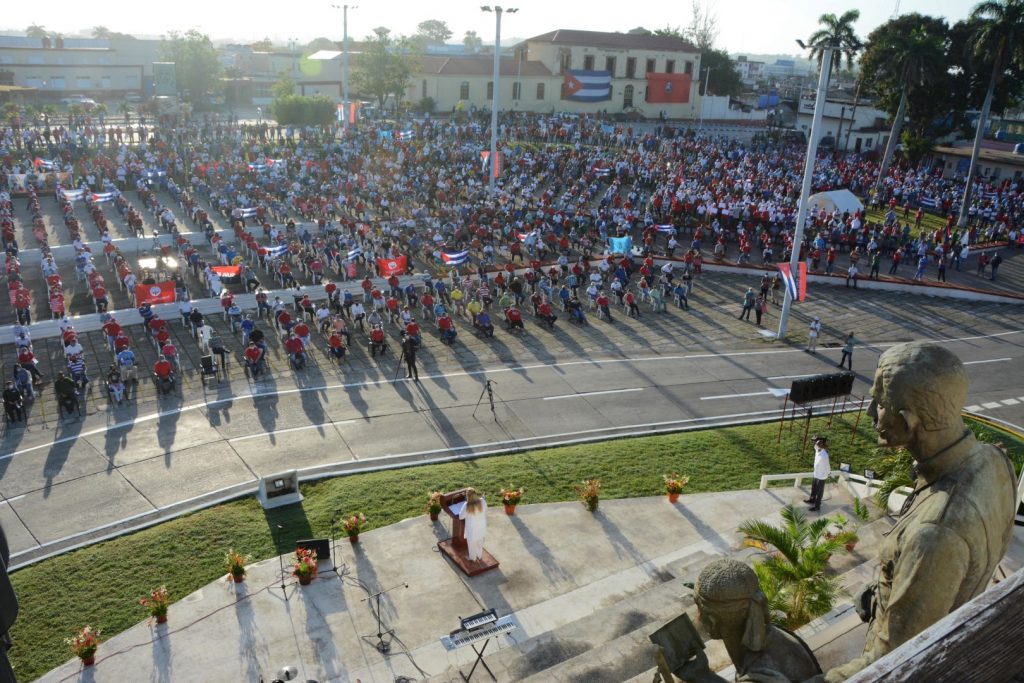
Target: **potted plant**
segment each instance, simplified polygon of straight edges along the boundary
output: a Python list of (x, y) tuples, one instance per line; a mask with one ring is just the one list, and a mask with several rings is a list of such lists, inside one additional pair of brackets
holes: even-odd
[(298, 578), (300, 585), (309, 585), (317, 572), (317, 555), (315, 550), (311, 548), (300, 548), (296, 548), (292, 574)]
[(583, 482), (581, 486), (574, 487), (578, 497), (588, 511), (593, 512), (597, 511), (599, 504), (599, 496), (602, 482), (598, 479), (588, 479)]
[(241, 583), (244, 579), (246, 572), (246, 565), (252, 558), (248, 555), (244, 556), (230, 548), (225, 557), (229, 578), (236, 583)]
[(355, 543), (358, 542), (358, 538), (362, 525), (366, 523), (366, 518), (364, 514), (360, 512), (348, 517), (343, 520), (343, 528), (347, 534), (351, 543)]
[(435, 491), (429, 494), (426, 509), (429, 515), (430, 521), (437, 521), (440, 513), (443, 509), (442, 500), (442, 493), (439, 491)]
[(500, 494), (506, 514), (510, 516), (514, 514), (516, 506), (521, 502), (524, 491), (522, 487), (515, 487), (511, 484), (506, 488), (502, 488)]
[(83, 665), (88, 666), (95, 663), (95, 654), (98, 647), (101, 642), (100, 638), (101, 632), (99, 629), (93, 629), (91, 626), (87, 625), (81, 628), (73, 637), (64, 640), (71, 648), (74, 654), (81, 659)]
[(670, 503), (676, 503), (680, 494), (689, 481), (689, 477), (680, 475), (676, 472), (669, 475), (663, 475), (665, 489)]
[(149, 595), (139, 599), (139, 604), (149, 609), (151, 617), (155, 619), (158, 624), (166, 622), (168, 609), (170, 602), (169, 593), (165, 585), (152, 590)]

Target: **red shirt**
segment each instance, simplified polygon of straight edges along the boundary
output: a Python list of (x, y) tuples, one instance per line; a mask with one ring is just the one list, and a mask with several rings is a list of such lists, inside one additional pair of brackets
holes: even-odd
[(598, 306), (603, 308), (609, 306), (609, 300), (607, 296), (602, 293), (597, 298), (596, 302)]
[(328, 343), (331, 348), (341, 348), (343, 345), (343, 339), (341, 335), (337, 333), (333, 333), (328, 339)]
[(130, 340), (123, 332), (116, 337), (114, 342), (115, 350), (119, 352), (126, 349), (130, 347)]
[(420, 334), (421, 329), (418, 323), (412, 322), (406, 325), (406, 333), (410, 336), (415, 336)]
[(378, 327), (371, 330), (370, 336), (372, 341), (378, 343), (383, 342), (384, 338), (384, 333), (382, 329)]
[(539, 314), (546, 317), (551, 315), (552, 311), (551, 305), (546, 302), (539, 305), (538, 310)]
[(444, 330), (448, 330), (452, 328), (453, 324), (452, 319), (447, 316), (442, 316), (437, 322), (439, 329)]
[(293, 330), (298, 337), (304, 337), (309, 336), (310, 330), (307, 324), (303, 322), (299, 322), (293, 329)]
[(424, 294), (420, 300), (422, 306), (426, 308), (432, 308), (434, 304), (434, 298), (429, 294)]
[(162, 355), (166, 358), (170, 358), (176, 355), (176, 348), (171, 343), (167, 343), (162, 345), (161, 350)]
[(103, 329), (106, 334), (111, 337), (116, 337), (121, 330), (121, 326), (115, 320), (111, 320), (104, 324)]
[(161, 346), (170, 339), (170, 334), (166, 329), (162, 328), (158, 332), (156, 336), (157, 341)]
[(166, 378), (170, 376), (173, 368), (170, 362), (166, 360), (159, 360), (154, 364), (153, 369), (154, 373), (161, 378)]
[(279, 324), (283, 326), (287, 325), (291, 323), (291, 316), (285, 311), (281, 311), (278, 316), (278, 320)]
[(250, 346), (245, 350), (245, 355), (246, 359), (254, 363), (259, 361), (261, 357), (262, 353), (260, 348), (256, 346)]
[(155, 333), (158, 333), (166, 327), (166, 321), (160, 318), (154, 318), (150, 320), (149, 325), (150, 329)]
[(303, 351), (303, 346), (301, 340), (297, 337), (290, 337), (285, 343), (285, 347), (288, 352), (292, 354), (297, 354)]
[(220, 298), (221, 306), (225, 309), (229, 308), (232, 304), (234, 300), (234, 296), (230, 294), (226, 294), (226, 295)]
[(513, 322), (517, 322), (521, 321), (521, 314), (519, 310), (512, 308), (507, 311), (506, 315), (509, 320)]

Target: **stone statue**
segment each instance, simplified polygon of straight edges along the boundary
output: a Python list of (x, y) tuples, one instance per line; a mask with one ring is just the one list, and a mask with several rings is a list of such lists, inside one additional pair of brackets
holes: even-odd
[(1006, 455), (994, 446), (979, 443), (960, 418), (967, 394), (967, 376), (962, 362), (951, 352), (933, 343), (915, 342), (892, 347), (881, 355), (871, 391), (872, 399), (868, 412), (879, 434), (878, 443), (889, 448), (906, 447), (914, 457), (918, 476), (914, 492), (906, 501), (896, 526), (888, 533), (879, 549), (879, 573), (876, 582), (867, 586), (856, 601), (869, 627), (862, 656), (825, 674), (829, 683), (842, 681), (894, 649), (985, 590), (1011, 539), (1015, 505), (1015, 479), (1013, 467)]
[[(762, 592), (755, 572), (748, 566), (736, 560), (726, 558), (713, 561), (702, 570), (695, 586), (694, 598), (699, 611), (699, 618), (711, 637), (722, 639), (736, 670), (736, 681), (760, 683), (790, 683), (807, 680), (821, 673), (812, 652), (798, 637), (770, 623), (766, 597)], [(725, 679), (711, 672), (706, 655), (700, 650), (695, 657), (673, 672), (688, 683), (725, 683)]]

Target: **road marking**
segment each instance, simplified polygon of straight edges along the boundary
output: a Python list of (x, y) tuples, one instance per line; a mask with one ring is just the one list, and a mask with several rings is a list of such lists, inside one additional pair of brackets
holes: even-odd
[(1011, 361), (1013, 358), (998, 358), (1000, 359), (981, 360), (964, 362), (963, 365), (983, 364), (990, 363), (1002, 362)]
[(771, 395), (774, 393), (770, 390), (763, 391), (737, 394), (718, 395), (716, 396), (701, 397), (700, 400), (712, 400), (723, 399), (764, 395)]
[(588, 396), (610, 394), (636, 392), (643, 391), (643, 388), (632, 388), (628, 389), (611, 390), (590, 392), (589, 392), (549, 397), (545, 397), (544, 400), (557, 400), (575, 398), (579, 398)]
[(1012, 398), (1002, 400), (1002, 404), (1009, 406), (1017, 405), (1021, 402), (1019, 400)]
[(979, 405), (964, 406), (964, 411), (969, 412), (978, 412), (984, 409)]
[(987, 402), (982, 404), (983, 407), (987, 409), (991, 409), (1000, 408), (1001, 404), (998, 402)]
[(801, 374), (799, 375), (775, 376), (765, 378), (768, 380), (795, 379), (802, 378), (818, 376), (815, 374)]
[(298, 427), (276, 430), (255, 434), (236, 437), (230, 437), (226, 439), (229, 442), (234, 442), (274, 435), (320, 428), (327, 426), (335, 426), (357, 422), (357, 420), (342, 420), (344, 421), (321, 423), (323, 424), (307, 425)]

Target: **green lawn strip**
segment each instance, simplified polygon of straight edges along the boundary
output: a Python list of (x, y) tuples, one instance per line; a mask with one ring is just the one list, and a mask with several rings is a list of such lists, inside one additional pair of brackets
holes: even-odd
[[(211, 508), (141, 531), (50, 559), (13, 573), (12, 580), (22, 608), (12, 632), (14, 646), (10, 653), (20, 680), (31, 680), (69, 659), (70, 653), (62, 641), (85, 623), (100, 628), (108, 638), (136, 624), (148, 615), (135, 601), (155, 586), (166, 585), (177, 600), (225, 574), (223, 555), (231, 547), (258, 560), (290, 552), (296, 539), (328, 536), (331, 517), (337, 511), (366, 513), (371, 530), (422, 514), (428, 492), (472, 485), (495, 500), (500, 487), (512, 483), (526, 487), (524, 504), (574, 500), (573, 486), (587, 478), (601, 478), (603, 499), (662, 495), (662, 474), (677, 472), (691, 477), (687, 493), (757, 488), (761, 474), (811, 470), (811, 447), (801, 449), (804, 422), (798, 419), (777, 444), (778, 423), (613, 440), (592, 444), (538, 450), (453, 463), (415, 467), (329, 479), (303, 486), (303, 504), (265, 512), (252, 497)], [(809, 431), (829, 434), (833, 466), (848, 461), (855, 472), (861, 471), (876, 447), (869, 420), (862, 418), (855, 440), (851, 443), (852, 413), (826, 427), (824, 419), (814, 419)], [(986, 427), (981, 432), (989, 441), (1003, 441), (1011, 448), (1018, 463), (1024, 458), (1024, 443)]]
[[(925, 231), (930, 234), (936, 230), (945, 230), (946, 222), (946, 217), (927, 212), (924, 212), (922, 219), (922, 224), (920, 229)], [(916, 209), (912, 209), (908, 218), (904, 219), (902, 206), (896, 208), (896, 214), (900, 227), (905, 223), (909, 223), (912, 229), (911, 236), (915, 238), (918, 234), (918, 229), (914, 229)], [(887, 207), (880, 209), (868, 209), (866, 213), (867, 220), (879, 224), (884, 224), (886, 215), (889, 209)]]

